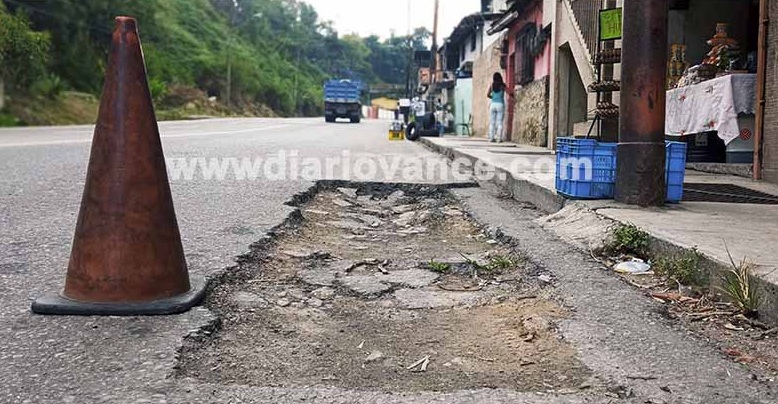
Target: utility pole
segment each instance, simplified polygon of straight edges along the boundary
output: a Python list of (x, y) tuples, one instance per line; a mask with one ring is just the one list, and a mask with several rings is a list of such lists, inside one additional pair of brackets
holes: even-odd
[(430, 94), (433, 90), (433, 88), (437, 80), (437, 47), (438, 26), (439, 16), (439, 0), (435, 0), (434, 8), (434, 17), (432, 37), (431, 53), (430, 70)]
[(622, 203), (645, 206), (662, 206), (665, 199), (665, 159), (664, 128), (666, 110), (665, 99), (667, 53), (669, 0), (652, 0), (648, 1), (625, 1), (623, 11), (624, 29), (622, 49), (622, 80), (620, 108), (620, 122), (615, 199)]
[(413, 47), (411, 31), (411, 0), (407, 0), (407, 18), (408, 20), (407, 33), (408, 57), (406, 67), (406, 87), (405, 92), (406, 98), (411, 98), (411, 68), (413, 56)]

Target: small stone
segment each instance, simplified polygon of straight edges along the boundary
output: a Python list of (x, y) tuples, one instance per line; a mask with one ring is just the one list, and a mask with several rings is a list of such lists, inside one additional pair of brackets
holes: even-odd
[(307, 297), (304, 291), (300, 289), (290, 289), (287, 291), (289, 297), (295, 300), (305, 300), (308, 298)]
[(306, 258), (311, 254), (310, 252), (300, 251), (291, 250), (289, 251), (283, 251), (283, 254), (293, 258)]
[(352, 198), (356, 198), (357, 196), (357, 189), (351, 188), (338, 188), (339, 192), (347, 197)]
[[(306, 283), (313, 286), (330, 286), (334, 285), (336, 278), (335, 271), (317, 270), (303, 270), (298, 272), (298, 276)], [(284, 296), (278, 296), (281, 297), (286, 297)]]
[(336, 199), (332, 202), (336, 205), (340, 207), (352, 207), (353, 205), (352, 203), (342, 199)]
[(311, 292), (312, 295), (316, 298), (322, 300), (330, 300), (334, 298), (336, 293), (334, 289), (327, 287), (322, 287)]
[(290, 306), (296, 309), (301, 309), (305, 307), (305, 304), (301, 302), (294, 302), (290, 304)]
[(403, 227), (411, 225), (416, 218), (416, 213), (414, 212), (407, 212), (402, 214), (401, 214), (399, 218), (393, 221), (394, 224), (398, 226)]
[(374, 362), (383, 359), (385, 355), (380, 351), (373, 351), (365, 358), (365, 362), (368, 363)]
[(539, 281), (549, 284), (552, 283), (553, 280), (551, 276), (549, 275), (542, 275), (538, 276)]
[(394, 213), (397, 214), (401, 214), (413, 211), (416, 209), (416, 205), (400, 205), (391, 208)]
[(431, 212), (427, 211), (424, 211), (420, 213), (417, 219), (417, 222), (420, 223), (424, 223), (428, 221), (432, 216)]
[(498, 241), (493, 239), (489, 239), (491, 240), (487, 240), (486, 243), (492, 245), (498, 244)]
[(442, 213), (447, 216), (451, 216), (453, 217), (458, 216), (462, 216), (462, 212), (458, 210), (454, 209), (444, 209), (446, 210), (442, 210)]
[(309, 298), (306, 302), (307, 305), (311, 307), (318, 308), (322, 307), (324, 303), (323, 302), (323, 301), (317, 298)]
[(276, 304), (281, 307), (286, 307), (290, 305), (290, 300), (285, 298), (282, 298), (278, 300), (277, 299)]
[(265, 307), (269, 304), (265, 299), (258, 295), (252, 293), (246, 292), (238, 292), (233, 295), (233, 301), (240, 307), (246, 309), (252, 309)]
[(306, 213), (324, 216), (326, 216), (330, 214), (329, 212), (313, 209), (306, 209), (304, 212)]
[(398, 190), (387, 196), (386, 201), (391, 203), (393, 204), (395, 203), (405, 196), (405, 194), (402, 190)]

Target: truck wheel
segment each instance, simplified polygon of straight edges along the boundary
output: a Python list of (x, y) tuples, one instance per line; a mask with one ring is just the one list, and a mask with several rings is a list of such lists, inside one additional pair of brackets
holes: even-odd
[(356, 118), (351, 118), (351, 123), (360, 123), (361, 119), (360, 117), (354, 117)]
[(415, 122), (412, 122), (407, 126), (406, 131), (406, 139), (410, 140), (411, 141), (415, 141), (419, 139), (420, 135), (419, 131)]
[(335, 118), (331, 117), (325, 117), (325, 122), (330, 123), (331, 123), (335, 122)]

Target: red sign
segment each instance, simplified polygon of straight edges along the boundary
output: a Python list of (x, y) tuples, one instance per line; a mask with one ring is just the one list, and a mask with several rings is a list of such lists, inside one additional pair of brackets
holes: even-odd
[(745, 141), (750, 140), (752, 136), (752, 131), (747, 128), (745, 128), (740, 131), (740, 136), (739, 134), (740, 139), (744, 140)]

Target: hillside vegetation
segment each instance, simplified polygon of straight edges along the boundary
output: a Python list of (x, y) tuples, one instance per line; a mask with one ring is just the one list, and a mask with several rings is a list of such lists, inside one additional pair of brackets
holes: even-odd
[(4, 82), (6, 106), (0, 113), (0, 124), (76, 123), (78, 118), (47, 120), (46, 116), (58, 117), (60, 113), (44, 114), (41, 110), (81, 102), (86, 121), (92, 121), (94, 104), (88, 95), (99, 98), (115, 15), (130, 15), (138, 19), (152, 94), (161, 117), (178, 118), (194, 115), (257, 115), (308, 116), (321, 114), (322, 82), (328, 78), (343, 77), (359, 79), (371, 84), (405, 84), (409, 48), (423, 49), (429, 34), (425, 29), (417, 29), (412, 37), (377, 38), (338, 34), (331, 22), (321, 21), (315, 9), (300, 0), (1, 0), (0, 5), (0, 82)]

